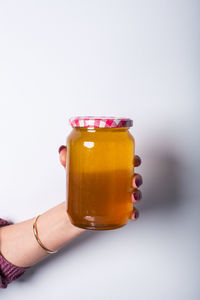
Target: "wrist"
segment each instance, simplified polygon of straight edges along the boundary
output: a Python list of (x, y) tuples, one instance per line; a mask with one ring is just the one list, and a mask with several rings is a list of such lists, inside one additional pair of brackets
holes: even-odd
[(72, 224), (66, 211), (66, 203), (64, 202), (42, 214), (41, 215), (38, 220), (38, 234), (41, 240), (46, 247), (54, 251), (59, 249), (85, 231), (85, 230), (77, 227)]

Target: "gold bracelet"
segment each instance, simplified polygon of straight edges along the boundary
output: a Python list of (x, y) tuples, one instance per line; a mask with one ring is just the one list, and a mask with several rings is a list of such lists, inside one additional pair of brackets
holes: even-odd
[(39, 240), (37, 226), (37, 221), (40, 216), (39, 214), (35, 219), (33, 225), (33, 232), (36, 239), (38, 243), (43, 249), (44, 250), (49, 254), (52, 254), (57, 252), (57, 250), (54, 251), (50, 250), (44, 246), (40, 239)]

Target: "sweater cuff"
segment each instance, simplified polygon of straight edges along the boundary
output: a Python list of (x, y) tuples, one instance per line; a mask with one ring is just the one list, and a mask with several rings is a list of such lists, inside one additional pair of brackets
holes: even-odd
[[(9, 262), (5, 259), (1, 253), (0, 254), (0, 288), (6, 288), (9, 283), (15, 280), (21, 276), (22, 275), (23, 275), (27, 268), (19, 267)], [(0, 227), (12, 224), (12, 223), (7, 221), (0, 218)]]

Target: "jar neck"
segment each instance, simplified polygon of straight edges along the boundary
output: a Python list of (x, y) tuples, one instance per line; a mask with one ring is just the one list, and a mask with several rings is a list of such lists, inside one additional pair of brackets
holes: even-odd
[(119, 132), (128, 131), (130, 127), (111, 127), (113, 128), (107, 127), (106, 128), (104, 127), (100, 128), (96, 127), (74, 127), (72, 128), (76, 131), (85, 132)]

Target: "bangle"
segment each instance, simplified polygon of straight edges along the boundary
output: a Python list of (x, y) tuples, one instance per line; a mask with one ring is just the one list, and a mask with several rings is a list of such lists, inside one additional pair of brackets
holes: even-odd
[(57, 250), (54, 251), (50, 250), (44, 246), (40, 239), (39, 240), (37, 226), (37, 221), (40, 216), (39, 214), (35, 219), (33, 225), (33, 232), (36, 239), (38, 243), (41, 247), (41, 249), (42, 247), (44, 251), (45, 250), (48, 254), (52, 254), (57, 252)]

